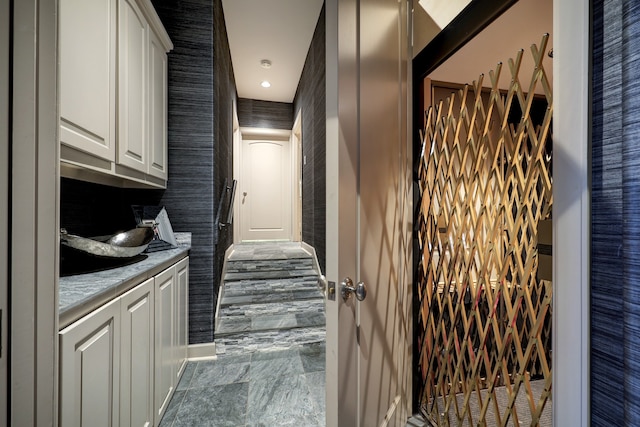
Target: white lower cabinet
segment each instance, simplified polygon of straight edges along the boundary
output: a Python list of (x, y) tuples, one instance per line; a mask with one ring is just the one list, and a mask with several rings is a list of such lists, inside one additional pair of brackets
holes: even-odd
[(152, 278), (147, 280), (110, 302), (81, 318), (59, 332), (60, 348), (60, 396), (59, 425), (67, 427), (85, 426), (98, 427), (126, 427), (158, 426), (180, 378), (187, 359), (187, 318), (188, 266), (188, 256)]
[(175, 268), (171, 267), (155, 277), (155, 304), (156, 308), (155, 319), (155, 336), (156, 342), (155, 365), (155, 412), (156, 426), (160, 421), (161, 417), (165, 410), (173, 393), (175, 384), (174, 373), (174, 324), (176, 284)]
[(145, 427), (152, 426), (154, 418), (153, 404), (154, 368), (154, 279), (150, 279), (125, 294), (120, 299), (121, 315), (121, 354), (120, 377), (120, 427)]
[(158, 425), (182, 374), (187, 361), (188, 305), (188, 272), (189, 258), (187, 257), (155, 277), (155, 349), (155, 421)]
[(106, 427), (119, 427), (120, 317), (120, 300), (115, 300), (98, 309), (64, 329), (60, 333), (60, 425), (67, 427), (85, 426)]
[(177, 306), (175, 322), (176, 332), (176, 341), (175, 345), (176, 353), (176, 381), (181, 377), (187, 362), (188, 338), (188, 301), (189, 265), (188, 258), (186, 258), (176, 264), (176, 276), (177, 280), (176, 287), (176, 299)]

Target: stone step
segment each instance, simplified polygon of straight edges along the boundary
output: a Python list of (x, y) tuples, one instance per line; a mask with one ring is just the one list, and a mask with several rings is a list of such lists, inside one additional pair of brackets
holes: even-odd
[(228, 260), (226, 267), (226, 271), (229, 273), (252, 271), (260, 270), (261, 271), (294, 270), (313, 270), (314, 266), (313, 259), (309, 257), (305, 258), (285, 259), (259, 260)]
[(227, 271), (224, 278), (224, 282), (256, 279), (275, 279), (288, 278), (311, 277), (318, 277), (317, 272), (312, 269), (307, 268), (305, 269), (293, 269), (271, 270), (250, 270), (239, 272), (231, 272)]
[(230, 305), (220, 308), (220, 319), (228, 317), (238, 317), (245, 316), (249, 317), (260, 316), (284, 314), (294, 314), (318, 312), (324, 312), (325, 308), (324, 298), (314, 298), (312, 299), (302, 300), (282, 301), (278, 303), (269, 302), (257, 303), (242, 305)]
[(309, 311), (307, 312), (279, 314), (263, 314), (252, 316), (227, 316), (219, 319), (216, 329), (216, 337), (231, 337), (235, 335), (245, 335), (249, 333), (280, 330), (301, 328), (320, 327), (324, 328), (326, 324), (326, 319), (323, 311)]
[(269, 280), (249, 279), (245, 280), (225, 282), (224, 289), (224, 296), (230, 296), (258, 295), (283, 293), (295, 291), (309, 291), (318, 290), (318, 278), (314, 276), (306, 276), (308, 277), (276, 279)]
[(222, 314), (225, 313), (224, 308), (232, 306), (242, 306), (254, 304), (263, 304), (268, 303), (272, 304), (292, 302), (302, 300), (323, 300), (323, 296), (317, 287), (315, 289), (305, 288), (299, 290), (281, 291), (269, 293), (229, 295), (225, 292), (220, 303), (220, 308), (223, 309)]
[(225, 354), (243, 354), (252, 353), (260, 351), (272, 351), (280, 349), (288, 349), (296, 345), (315, 343), (324, 343), (326, 340), (326, 331), (325, 327), (303, 327), (291, 329), (261, 331), (216, 338), (216, 352), (218, 355)]

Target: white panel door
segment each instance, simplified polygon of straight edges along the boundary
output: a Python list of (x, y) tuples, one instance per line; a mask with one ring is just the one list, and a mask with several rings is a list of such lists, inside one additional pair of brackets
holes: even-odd
[(120, 377), (120, 427), (147, 427), (153, 425), (153, 419), (154, 331), (154, 282), (153, 278), (142, 283), (120, 297), (121, 319), (121, 354)]
[[(327, 303), (327, 426), (404, 426), (411, 411), (412, 339), (411, 288), (412, 284), (411, 246), (412, 214), (412, 164), (410, 142), (408, 136), (407, 61), (409, 48), (407, 2), (394, 0), (332, 0), (326, 2), (327, 36), (327, 279), (337, 285), (336, 299)], [(354, 288), (366, 289), (357, 300), (355, 291), (346, 300), (341, 295), (341, 282), (351, 277)]]
[(241, 149), (242, 165), (241, 179), (239, 183), (240, 189), (238, 196), (240, 205), (241, 241), (264, 240), (292, 240), (292, 166), (290, 140), (286, 140), (243, 140)]

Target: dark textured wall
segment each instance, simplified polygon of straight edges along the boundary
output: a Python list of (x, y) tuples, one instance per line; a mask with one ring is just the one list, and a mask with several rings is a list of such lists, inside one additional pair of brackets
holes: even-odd
[(228, 44), (220, 0), (154, 0), (153, 3), (175, 46), (169, 60), (169, 185), (162, 198), (162, 203), (172, 210), (172, 221), (177, 229), (192, 231), (189, 297), (189, 343), (213, 342), (215, 307), (224, 253), (232, 237), (228, 228), (219, 235), (216, 220), (220, 197), (225, 179), (230, 180), (232, 171), (231, 106), (235, 91)]
[(640, 425), (640, 264), (637, 257), (640, 252), (640, 148), (638, 141), (640, 129), (640, 3), (615, 0), (599, 0), (592, 3), (593, 33), (593, 51), (591, 193), (591, 355), (591, 422), (593, 426)]
[(236, 88), (221, 0), (215, 0), (213, 4), (214, 12), (214, 110), (214, 180), (215, 210), (216, 225), (214, 230), (217, 234), (214, 239), (214, 284), (215, 302), (217, 299), (226, 249), (233, 243), (233, 227), (229, 226), (219, 230), (217, 220), (225, 221), (231, 198), (220, 197), (225, 193), (225, 186), (231, 186), (233, 178), (233, 102), (237, 99)]
[(326, 152), (325, 53), (325, 10), (323, 6), (310, 46), (294, 101), (294, 118), (302, 109), (302, 132), (303, 154), (306, 158), (306, 162), (303, 166), (303, 208), (302, 239), (315, 248), (321, 269), (325, 272), (326, 248)]
[(291, 130), (293, 125), (293, 106), (291, 103), (275, 102), (240, 98), (238, 101), (238, 119), (240, 127), (250, 127)]

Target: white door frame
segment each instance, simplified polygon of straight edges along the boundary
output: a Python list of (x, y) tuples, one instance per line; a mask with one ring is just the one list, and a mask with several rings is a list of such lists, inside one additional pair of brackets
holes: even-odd
[[(242, 230), (242, 195), (243, 182), (242, 184), (243, 172), (242, 168), (243, 162), (243, 141), (246, 140), (287, 140), (291, 141), (292, 130), (288, 130), (265, 128), (243, 127), (238, 127), (238, 131), (234, 131), (234, 138), (233, 142), (234, 146), (233, 160), (234, 179), (238, 180), (238, 185), (234, 202), (234, 243), (239, 243), (243, 241)], [(292, 223), (289, 228), (290, 231), (288, 240), (293, 240), (293, 218), (297, 208), (294, 203), (298, 202), (295, 190), (296, 186), (291, 184), (291, 202), (290, 204)], [(293, 147), (291, 147), (290, 153), (292, 173), (292, 179), (297, 168), (293, 164), (295, 157), (293, 154)]]
[(10, 227), (13, 238), (9, 245), (11, 272), (10, 282), (11, 296), (10, 366), (11, 416), (10, 425), (29, 426), (56, 426), (58, 409), (57, 358), (58, 348), (59, 165), (57, 74), (57, 0), (22, 0), (13, 2), (13, 44), (13, 112), (12, 131), (11, 186), (12, 190)]
[(8, 259), (9, 255), (8, 251), (9, 197), (9, 176), (10, 172), (8, 159), (9, 153), (9, 91), (10, 37), (9, 0), (0, 0), (0, 127), (3, 131), (0, 135), (0, 338), (0, 424), (8, 425), (7, 414), (8, 369), (7, 362), (9, 349), (8, 344)]
[(291, 132), (292, 168), (293, 195), (292, 196), (292, 209), (293, 217), (292, 240), (298, 242), (302, 241), (302, 154), (302, 108), (297, 112)]
[(554, 90), (553, 169), (553, 321), (553, 354), (552, 358), (553, 374), (553, 421), (555, 426), (588, 426), (590, 422), (590, 408), (589, 404), (590, 376), (589, 360), (590, 346), (590, 299), (589, 295), (590, 207), (589, 167), (590, 103), (590, 2), (586, 0), (554, 0), (553, 17), (554, 56), (553, 83)]
[[(554, 0), (554, 7), (554, 107), (554, 255), (553, 380), (553, 421), (555, 426), (588, 426), (590, 422), (589, 385), (589, 247), (590, 200), (589, 195), (589, 108), (590, 2), (586, 0)], [(347, 33), (338, 23), (351, 20), (358, 13), (357, 0), (325, 0), (326, 20), (327, 206), (327, 242), (337, 242), (336, 250), (327, 250), (327, 279), (335, 283), (356, 269), (354, 241), (355, 220), (348, 213), (357, 209), (357, 203), (348, 195), (356, 194), (357, 178), (354, 173), (353, 158), (345, 139), (352, 138), (358, 122), (357, 107), (347, 96), (338, 97), (338, 92), (344, 90), (356, 99), (353, 81), (356, 33)], [(326, 367), (326, 408), (327, 426), (356, 425), (356, 420), (350, 418), (353, 402), (340, 400), (339, 396), (354, 392), (348, 373), (356, 368), (349, 341), (342, 342), (338, 336), (328, 333)], [(339, 319), (346, 314), (339, 304), (327, 302), (327, 331), (350, 327)], [(347, 330), (347, 335), (356, 331)]]

